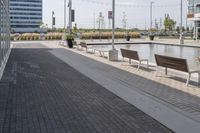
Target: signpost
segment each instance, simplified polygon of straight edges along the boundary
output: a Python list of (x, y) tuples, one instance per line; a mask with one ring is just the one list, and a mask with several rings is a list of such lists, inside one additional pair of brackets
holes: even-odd
[(111, 28), (111, 24), (112, 16), (113, 16), (112, 11), (108, 11), (108, 14), (109, 26), (108, 28), (110, 29)]
[(52, 11), (52, 31), (55, 25), (55, 15), (54, 17), (55, 13), (56, 12)]
[(72, 17), (71, 15), (71, 21), (74, 22), (75, 22), (75, 10), (73, 9), (72, 8), (71, 13)]

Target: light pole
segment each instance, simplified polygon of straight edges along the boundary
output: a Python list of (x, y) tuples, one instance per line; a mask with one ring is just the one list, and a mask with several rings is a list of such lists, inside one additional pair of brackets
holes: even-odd
[(112, 50), (109, 51), (109, 57), (108, 57), (110, 61), (117, 61), (118, 59), (118, 52), (115, 48), (114, 43), (115, 45), (115, 0), (112, 0)]
[(181, 9), (180, 13), (181, 11), (180, 15), (181, 17), (180, 30), (180, 44), (184, 44), (183, 33), (183, 22), (182, 18), (183, 14), (183, 1), (181, 0), (181, 8), (179, 9)]
[(112, 5), (112, 50), (116, 49), (115, 48), (114, 44), (115, 42), (115, 0), (113, 0)]
[(154, 2), (152, 0), (150, 3), (150, 31), (152, 28), (152, 21), (153, 18), (152, 15), (153, 17), (152, 13), (153, 15), (152, 10)]
[(71, 33), (72, 25), (72, 1), (70, 0), (69, 1), (68, 5), (69, 9), (69, 26), (68, 24), (69, 28), (69, 35)]
[(65, 40), (66, 34), (66, 0), (64, 0), (64, 33), (63, 40)]
[(55, 22), (54, 17), (55, 14), (53, 10), (52, 13), (52, 32), (54, 27), (54, 20)]

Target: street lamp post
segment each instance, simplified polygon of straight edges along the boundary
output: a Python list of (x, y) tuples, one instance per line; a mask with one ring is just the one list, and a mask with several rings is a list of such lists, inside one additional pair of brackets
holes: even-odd
[(116, 50), (114, 44), (115, 46), (115, 0), (112, 0), (112, 50), (109, 51), (109, 57), (108, 57), (110, 61), (117, 61), (118, 59), (118, 51)]
[(53, 32), (54, 24), (54, 16), (55, 14), (53, 10), (52, 13), (52, 30)]
[(152, 16), (153, 12), (152, 10), (154, 2), (152, 0), (150, 3), (150, 31), (152, 28), (152, 24), (153, 14)]
[(64, 0), (64, 33), (63, 40), (65, 40), (66, 34), (66, 0)]
[(69, 5), (68, 3), (69, 11), (69, 26), (68, 24), (69, 28), (69, 33), (71, 33), (72, 25), (72, 2), (73, 1), (69, 0)]
[(181, 17), (180, 30), (180, 44), (184, 44), (183, 33), (183, 22), (182, 18), (183, 14), (183, 1), (181, 0), (181, 8), (179, 9), (181, 9), (180, 13), (181, 11), (180, 15)]
[(112, 7), (112, 50), (116, 49), (115, 48), (114, 46), (115, 40), (115, 0), (113, 0)]

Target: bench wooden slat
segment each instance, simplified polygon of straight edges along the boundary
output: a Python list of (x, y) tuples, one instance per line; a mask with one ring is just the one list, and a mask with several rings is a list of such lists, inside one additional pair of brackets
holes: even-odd
[(80, 45), (82, 47), (87, 48), (87, 43), (83, 42), (80, 42), (79, 46)]
[(139, 60), (138, 52), (136, 51), (124, 49), (121, 49), (122, 56), (127, 58), (135, 60)]
[(155, 57), (157, 65), (163, 67), (170, 68), (178, 70), (185, 72), (189, 72), (187, 61), (186, 59), (177, 58), (168, 56), (166, 56), (155, 54)]

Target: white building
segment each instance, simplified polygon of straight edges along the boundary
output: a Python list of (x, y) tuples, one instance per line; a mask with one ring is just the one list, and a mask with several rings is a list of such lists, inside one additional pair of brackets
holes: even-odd
[(40, 30), (40, 26), (42, 22), (42, 0), (10, 0), (10, 12), (11, 30), (13, 32), (18, 32), (16, 33), (25, 32), (39, 32)]
[(188, 13), (187, 17), (189, 21), (193, 21), (194, 23), (194, 38), (200, 37), (200, 33), (199, 35), (200, 31), (200, 0), (188, 0)]

